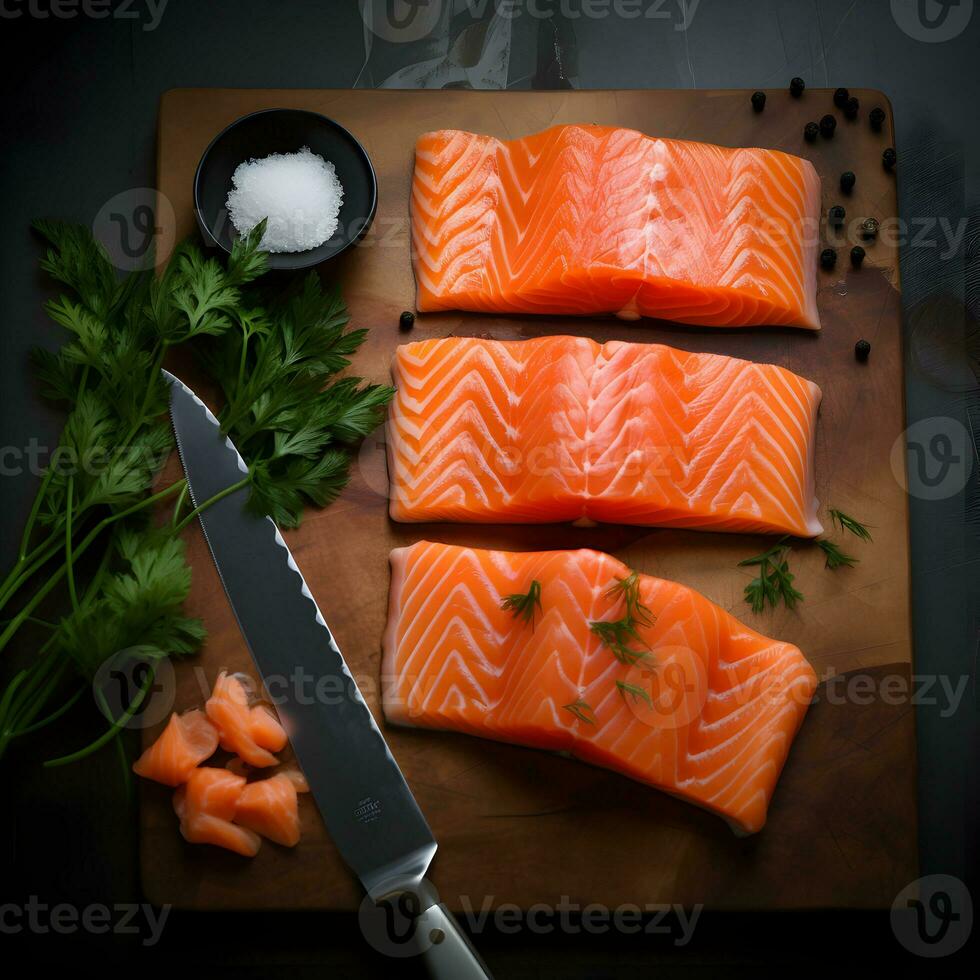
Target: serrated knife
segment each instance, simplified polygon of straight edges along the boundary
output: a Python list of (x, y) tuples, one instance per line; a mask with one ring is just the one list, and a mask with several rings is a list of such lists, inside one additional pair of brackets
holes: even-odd
[[(199, 518), (221, 581), (266, 689), (270, 692), (326, 827), (342, 855), (375, 903), (398, 901), (402, 914), (411, 909), (410, 950), (422, 956), (431, 975), (442, 980), (466, 980), (491, 976), (447, 909), (436, 901), (425, 877), (438, 845), (359, 690), (315, 600), (273, 519), (255, 516), (246, 509), (247, 487), (226, 493), (249, 472), (245, 462), (202, 401), (174, 375), (164, 372), (170, 386), (170, 410), (179, 453), (195, 507), (226, 491), (225, 496), (202, 511)], [(311, 696), (310, 688), (332, 692), (330, 696)], [(407, 949), (400, 947), (392, 953), (403, 957)]]

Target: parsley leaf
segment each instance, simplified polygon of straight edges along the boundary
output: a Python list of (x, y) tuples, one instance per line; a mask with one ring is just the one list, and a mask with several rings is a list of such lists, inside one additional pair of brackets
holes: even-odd
[(113, 548), (116, 569), (104, 577), (99, 587), (61, 625), (56, 637), (56, 649), (74, 660), (83, 674), (91, 678), (99, 666), (116, 653), (134, 647), (157, 650), (163, 656), (188, 654), (197, 649), (204, 637), (201, 621), (183, 616), (181, 608), (191, 586), (191, 571), (185, 560), (184, 541), (161, 531), (141, 532), (124, 526), (114, 535)]
[(248, 294), (248, 312), (239, 318), (239, 329), (202, 348), (204, 366), (224, 392), (228, 403), (219, 416), (224, 431), (229, 434), (249, 465), (251, 477), (250, 505), (256, 513), (267, 513), (285, 528), (299, 525), (306, 504), (321, 506), (333, 501), (349, 480), (350, 449), (383, 422), (384, 409), (395, 391), (390, 386), (366, 384), (359, 377), (334, 378), (345, 369), (367, 335), (364, 329), (348, 329), (350, 317), (336, 286), (324, 292), (318, 275), (312, 272), (284, 296), (263, 305), (265, 296)]

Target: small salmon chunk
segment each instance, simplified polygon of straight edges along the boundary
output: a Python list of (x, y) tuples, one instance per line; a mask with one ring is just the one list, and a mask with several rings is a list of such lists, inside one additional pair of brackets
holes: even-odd
[(259, 768), (274, 766), (279, 761), (270, 749), (278, 752), (286, 745), (286, 734), (269, 710), (261, 706), (250, 706), (246, 689), (238, 677), (223, 671), (219, 676), (205, 707), (207, 716), (218, 729), (222, 748), (237, 755), (248, 765)]
[(295, 846), (299, 842), (300, 832), (297, 791), (296, 787), (288, 775), (281, 773), (269, 778), (248, 784), (242, 792), (237, 804), (235, 819), (237, 823), (279, 844), (289, 847)]
[(180, 820), (180, 831), (188, 842), (211, 844), (227, 849), (246, 857), (253, 857), (258, 851), (262, 840), (251, 830), (232, 822), (246, 787), (245, 778), (222, 768), (204, 767), (193, 770), (186, 784), (175, 793), (174, 808)]
[(200, 763), (206, 760), (217, 750), (219, 741), (218, 731), (202, 711), (192, 710), (182, 715), (173, 713), (167, 726), (157, 740), (147, 748), (133, 766), (133, 771), (139, 775), (172, 787), (184, 783)]

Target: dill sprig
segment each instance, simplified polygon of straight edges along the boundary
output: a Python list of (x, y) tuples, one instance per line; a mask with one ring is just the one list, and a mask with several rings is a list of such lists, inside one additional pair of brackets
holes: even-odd
[(530, 623), (533, 631), (535, 624), (536, 613), (542, 611), (541, 596), (541, 584), (536, 580), (532, 580), (527, 593), (521, 594), (513, 594), (502, 597), (501, 602), (501, 609), (512, 612), (513, 616), (523, 620), (525, 624)]
[(867, 527), (848, 515), (836, 509), (829, 509), (829, 514), (833, 523), (839, 526), (842, 531), (852, 533), (860, 539), (867, 542), (872, 542), (873, 538)]
[(587, 724), (595, 726), (595, 722), (593, 710), (589, 704), (581, 698), (570, 704), (563, 705), (563, 709), (567, 710), (579, 720)]
[(620, 693), (624, 699), (630, 698), (635, 702), (642, 700), (646, 702), (648, 706), (653, 707), (652, 699), (648, 691), (641, 687), (617, 679), (615, 683)]
[(606, 592), (606, 597), (622, 596), (625, 606), (625, 614), (621, 619), (612, 621), (590, 621), (590, 629), (613, 653), (621, 663), (631, 666), (641, 661), (648, 661), (651, 655), (648, 649), (636, 649), (630, 644), (643, 642), (638, 630), (638, 626), (649, 627), (655, 623), (655, 615), (640, 601), (639, 588), (639, 574), (634, 571), (619, 581)]
[(825, 564), (826, 568), (832, 570), (842, 567), (850, 567), (860, 560), (843, 552), (842, 552), (838, 546), (832, 542), (825, 540), (816, 542), (825, 554), (826, 559)]
[(610, 598), (621, 592), (626, 606), (627, 615), (642, 626), (652, 626), (655, 621), (654, 614), (640, 601), (639, 588), (639, 573), (633, 570), (627, 577), (621, 580), (607, 591), (606, 596)]
[(768, 603), (773, 609), (783, 602), (788, 609), (793, 610), (797, 602), (803, 599), (803, 594), (793, 587), (794, 575), (790, 572), (787, 558), (791, 549), (788, 543), (788, 537), (783, 537), (771, 548), (757, 555), (739, 562), (740, 567), (758, 566), (760, 574), (745, 587), (744, 594), (753, 611), (757, 613), (762, 611)]

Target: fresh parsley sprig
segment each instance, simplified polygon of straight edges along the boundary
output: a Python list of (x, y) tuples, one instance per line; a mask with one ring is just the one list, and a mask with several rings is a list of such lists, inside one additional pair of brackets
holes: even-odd
[[(57, 721), (81, 696), (102, 664), (120, 650), (131, 650), (149, 664), (194, 651), (205, 637), (202, 625), (181, 612), (191, 581), (179, 532), (218, 496), (185, 513), (186, 479), (158, 488), (159, 475), (174, 442), (166, 415), (168, 390), (160, 369), (169, 353), (182, 345), (197, 351), (227, 397), (221, 419), (250, 466), (251, 507), (295, 527), (306, 504), (329, 504), (347, 480), (351, 454), (358, 440), (378, 424), (392, 389), (350, 377), (335, 378), (363, 342), (365, 331), (348, 329), (349, 317), (337, 290), (323, 291), (315, 275), (284, 295), (255, 282), (267, 268), (267, 257), (259, 248), (263, 225), (236, 242), (226, 263), (206, 254), (193, 241), (180, 244), (158, 276), (149, 267), (119, 278), (104, 249), (83, 226), (40, 220), (34, 227), (49, 244), (40, 266), (67, 291), (46, 304), (47, 313), (67, 334), (61, 349), (34, 351), (35, 370), (43, 393), (68, 411), (56, 455), (46, 469), (26, 523), (14, 565), (0, 585), (0, 611), (17, 601), (16, 612), (0, 620), (0, 652), (30, 623), (48, 634), (25, 669), (16, 672), (0, 694), (0, 758), (13, 741)], [(151, 689), (153, 669), (147, 680), (107, 731), (95, 742), (50, 762), (59, 765), (79, 759), (113, 741)], [(61, 596), (67, 609), (58, 622), (37, 615), (39, 605)], [(148, 517), (169, 508), (158, 527)], [(73, 675), (84, 683), (67, 693)]]
[(221, 387), (228, 402), (218, 418), (249, 464), (251, 481), (250, 505), (255, 512), (272, 516), (281, 526), (296, 527), (307, 504), (323, 506), (333, 501), (349, 480), (350, 449), (382, 422), (384, 409), (395, 391), (387, 385), (363, 384), (359, 377), (333, 378), (345, 368), (366, 337), (366, 330), (349, 330), (349, 314), (336, 287), (324, 292), (318, 276), (312, 272), (294, 289), (264, 306), (250, 305), (241, 315), (237, 331), (201, 348), (205, 367)]

